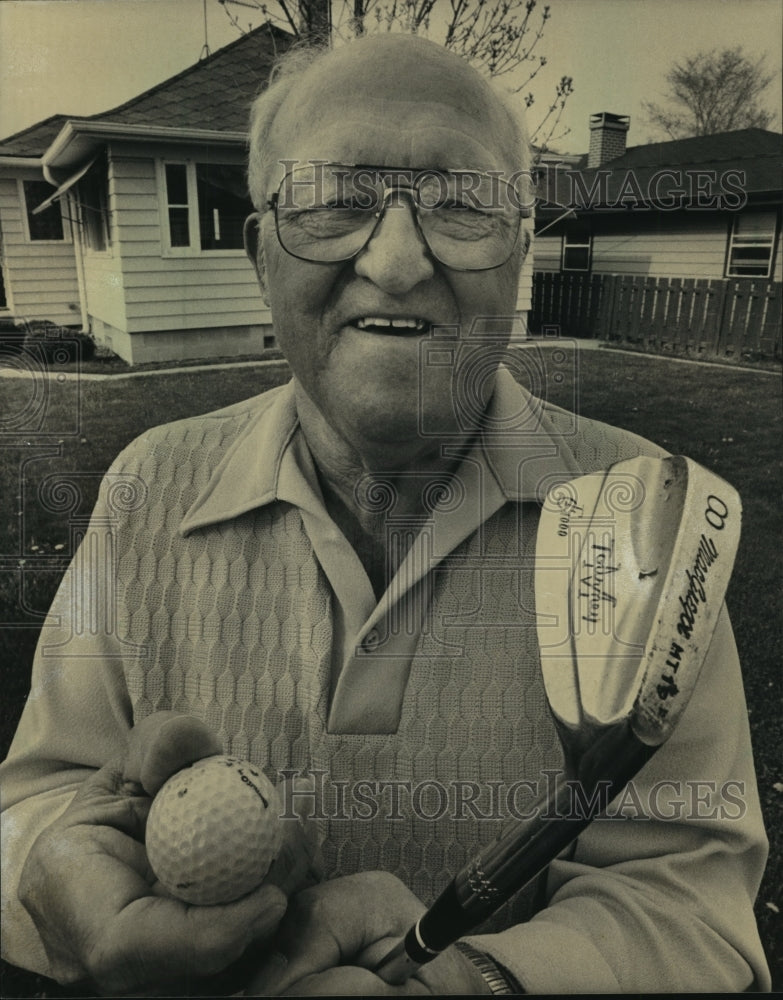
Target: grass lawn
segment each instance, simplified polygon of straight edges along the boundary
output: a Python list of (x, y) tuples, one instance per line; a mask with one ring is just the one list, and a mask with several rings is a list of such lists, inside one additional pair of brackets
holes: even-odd
[[(578, 353), (555, 345), (527, 354), (524, 369), (532, 374), (532, 387), (560, 405), (629, 429), (657, 441), (672, 452), (689, 455), (736, 485), (744, 500), (743, 536), (728, 599), (743, 665), (760, 792), (772, 849), (757, 908), (760, 927), (778, 988), (783, 988), (783, 922), (777, 909), (783, 907), (783, 744), (780, 554), (783, 525), (781, 510), (781, 385), (777, 375), (679, 363), (658, 357), (599, 350)], [(288, 377), (283, 364), (266, 367), (213, 370), (100, 381), (30, 382), (0, 378), (3, 400), (0, 423), (0, 607), (0, 662), (3, 672), (0, 744), (4, 756), (24, 701), (38, 628), (70, 555), (72, 529), (90, 512), (102, 473), (119, 450), (149, 426), (220, 407), (255, 394)], [(2, 996), (34, 995), (2, 989)]]

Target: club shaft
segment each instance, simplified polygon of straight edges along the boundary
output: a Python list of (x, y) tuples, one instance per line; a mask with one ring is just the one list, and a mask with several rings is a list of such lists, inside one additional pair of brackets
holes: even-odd
[[(604, 809), (668, 737), (689, 699), (717, 622), (739, 540), (740, 501), (733, 489), (685, 458), (664, 459), (665, 468), (651, 471), (649, 458), (617, 464), (617, 472), (651, 476), (653, 485), (648, 507), (629, 526), (627, 518), (620, 518), (628, 552), (633, 551), (634, 531), (652, 531), (652, 518), (662, 518), (665, 501), (668, 523), (676, 523), (676, 532), (663, 533), (663, 543), (673, 549), (660, 591), (639, 593), (641, 601), (656, 601), (657, 609), (646, 627), (653, 630), (645, 648), (645, 677), (631, 716), (625, 722), (605, 727), (581, 726), (585, 718), (597, 718), (566, 699), (566, 711), (552, 713), (560, 726), (568, 770), (533, 810), (531, 819), (512, 825), (462, 869), (404, 938), (378, 965), (374, 971), (389, 984), (398, 985), (460, 937), (474, 929), (546, 868), (584, 829), (601, 809), (593, 808), (596, 796)], [(608, 477), (596, 485), (589, 475), (572, 483), (572, 488), (584, 487), (593, 511), (590, 521), (618, 513), (609, 502)], [(562, 504), (545, 506), (538, 538), (560, 539), (562, 528)], [(579, 670), (580, 658), (602, 652), (577, 641), (580, 635), (573, 631), (574, 641), (569, 667)], [(581, 809), (572, 809), (571, 790), (574, 786), (581, 789)], [(569, 620), (570, 605), (554, 601), (563, 621)], [(542, 586), (543, 605), (552, 606), (551, 589)], [(577, 716), (580, 721), (569, 730), (566, 724)], [(568, 697), (576, 699), (581, 690), (578, 685)], [(591, 694), (599, 697), (604, 691), (599, 685)]]
[[(410, 978), (417, 968), (431, 960), (461, 937), (474, 929), (539, 874), (573, 841), (622, 789), (652, 755), (653, 749), (639, 742), (626, 725), (599, 740), (598, 753), (588, 755), (576, 779), (560, 773), (549, 790), (531, 809), (531, 819), (512, 824), (462, 869), (395, 948), (388, 953), (375, 969), (376, 974), (392, 985), (398, 985)], [(575, 785), (582, 791), (578, 808), (573, 807)], [(606, 759), (614, 761), (610, 774), (606, 769)], [(603, 773), (596, 765), (603, 763)]]

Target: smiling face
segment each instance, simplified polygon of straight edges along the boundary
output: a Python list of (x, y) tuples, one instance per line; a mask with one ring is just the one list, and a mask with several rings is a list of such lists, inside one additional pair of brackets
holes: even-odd
[[(522, 239), (507, 263), (490, 271), (458, 272), (436, 262), (421, 239), (407, 195), (393, 196), (369, 244), (352, 260), (339, 263), (308, 263), (286, 254), (276, 236), (273, 212), (262, 214), (256, 261), (270, 300), (277, 339), (307, 399), (299, 406), (318, 411), (328, 429), (370, 464), (416, 456), (432, 447), (432, 440), (420, 437), (419, 426), (442, 429), (444, 438), (457, 431), (452, 400), (452, 364), (427, 364), (431, 328), (448, 326), (463, 344), (469, 343), (476, 318), (514, 315)], [(362, 40), (332, 53), (297, 80), (276, 114), (269, 138), (266, 159), (272, 165), (261, 203), (273, 194), (286, 170), (279, 161), (306, 163), (313, 160), (395, 167), (514, 171), (520, 167), (516, 134), (506, 110), (478, 74), (457, 57), (435, 45), (409, 36), (394, 35)], [(438, 340), (455, 359), (454, 340)]]

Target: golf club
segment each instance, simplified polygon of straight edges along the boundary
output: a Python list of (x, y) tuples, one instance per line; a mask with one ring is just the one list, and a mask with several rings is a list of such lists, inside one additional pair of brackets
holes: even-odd
[(716, 626), (739, 542), (741, 504), (735, 489), (687, 457), (662, 458), (639, 457), (616, 464), (606, 471), (576, 478), (550, 490), (543, 505), (537, 536), (535, 582), (536, 610), (542, 674), (548, 701), (563, 747), (565, 766), (544, 797), (531, 809), (532, 820), (513, 823), (461, 870), (421, 918), (374, 969), (388, 984), (402, 984), (420, 967), (479, 924), (541, 872), (603, 810), (671, 734), (689, 701)]

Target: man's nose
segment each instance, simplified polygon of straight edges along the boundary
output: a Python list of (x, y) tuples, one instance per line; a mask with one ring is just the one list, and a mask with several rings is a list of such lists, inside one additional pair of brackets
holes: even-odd
[(397, 295), (403, 294), (434, 275), (434, 268), (426, 245), (415, 223), (414, 210), (409, 201), (398, 197), (387, 205), (385, 212), (371, 239), (356, 259), (355, 268), (357, 274), (371, 281), (387, 293)]

